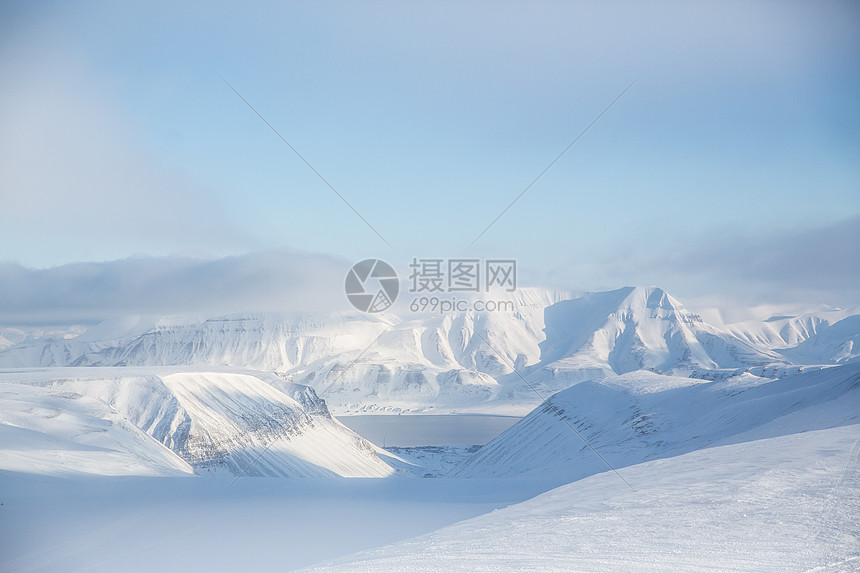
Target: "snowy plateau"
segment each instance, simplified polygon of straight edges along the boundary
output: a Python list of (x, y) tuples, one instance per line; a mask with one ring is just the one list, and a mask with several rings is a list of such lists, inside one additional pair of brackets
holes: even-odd
[[(390, 571), (860, 571), (860, 308), (827, 310), (717, 326), (708, 323), (660, 288), (631, 287), (581, 295), (534, 288), (515, 292), (513, 312), (430, 314), (276, 314), (211, 317), (123, 317), (92, 326), (0, 327), (0, 571)], [(443, 426), (460, 420), (505, 422), (497, 435), (479, 439), (465, 431), (461, 443), (431, 431), (419, 448), (358, 434), (354, 429), (381, 417), (401, 422), (439, 420)]]

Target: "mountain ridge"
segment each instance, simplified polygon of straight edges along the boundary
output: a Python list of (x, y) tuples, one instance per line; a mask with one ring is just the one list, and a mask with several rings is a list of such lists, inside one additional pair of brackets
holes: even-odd
[[(858, 347), (847, 330), (840, 343), (802, 344), (832, 328), (827, 318), (806, 317), (781, 318), (745, 331), (738, 326), (720, 327), (709, 324), (659, 287), (624, 287), (616, 290), (578, 295), (550, 289), (530, 288), (511, 293), (516, 305), (512, 312), (479, 312), (393, 314), (334, 313), (242, 314), (199, 319), (178, 317), (119, 320), (92, 328), (83, 334), (26, 339), (0, 349), (0, 367), (67, 366), (223, 366), (277, 372), (286, 380), (312, 386), (336, 412), (422, 412), (487, 411), (510, 406), (525, 414), (538, 400), (519, 377), (526, 376), (541, 392), (552, 393), (582, 381), (640, 370), (709, 379), (748, 369), (780, 376), (801, 364), (836, 362), (845, 343)], [(849, 360), (857, 351), (848, 349)], [(785, 344), (800, 340), (794, 347)]]

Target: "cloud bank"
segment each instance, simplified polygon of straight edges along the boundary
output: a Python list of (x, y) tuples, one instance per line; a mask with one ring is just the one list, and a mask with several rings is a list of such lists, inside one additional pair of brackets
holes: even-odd
[(210, 260), (176, 257), (131, 258), (106, 262), (80, 262), (44, 269), (27, 268), (15, 263), (0, 263), (0, 325), (65, 324), (97, 321), (117, 316), (142, 314), (149, 315), (190, 314), (215, 315), (243, 312), (290, 311), (326, 311), (346, 309), (347, 305), (343, 291), (343, 281), (350, 264), (332, 257), (295, 252), (278, 251), (256, 253)]
[[(245, 312), (311, 311), (327, 312), (352, 310), (344, 296), (343, 283), (352, 261), (315, 253), (292, 251), (267, 251), (214, 259), (203, 259), (175, 256), (130, 258), (105, 262), (81, 262), (41, 269), (28, 268), (16, 263), (0, 263), (0, 326), (88, 323), (124, 315), (218, 315)], [(762, 236), (714, 236), (705, 244), (624, 268), (609, 260), (603, 268), (591, 269), (609, 282), (596, 290), (631, 284), (655, 284), (696, 306), (712, 306), (735, 312), (734, 319), (743, 319), (742, 309), (767, 303), (790, 308), (827, 304), (849, 307), (860, 303), (860, 217), (851, 217), (835, 224)], [(521, 284), (537, 284), (525, 277)], [(585, 284), (585, 290), (595, 290), (594, 285)]]
[(715, 285), (711, 290), (712, 294), (742, 294), (750, 304), (794, 302), (814, 302), (845, 306), (860, 304), (860, 216), (854, 216), (832, 224), (798, 229), (787, 229), (762, 236), (747, 234), (741, 235), (713, 236), (707, 244), (668, 255), (647, 265), (650, 276), (674, 277), (697, 285), (698, 292), (707, 293), (707, 284)]

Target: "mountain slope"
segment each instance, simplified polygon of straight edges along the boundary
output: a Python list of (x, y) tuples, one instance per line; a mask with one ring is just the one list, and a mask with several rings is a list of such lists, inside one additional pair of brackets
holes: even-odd
[[(354, 476), (377, 477), (389, 475), (394, 471), (377, 457), (374, 446), (332, 418), (324, 404), (309, 388), (280, 381), (283, 391), (274, 388), (274, 375), (230, 370), (200, 372), (163, 369), (97, 368), (64, 368), (0, 373), (0, 380), (15, 403), (6, 402), (0, 412), (5, 432), (12, 426), (37, 432), (42, 443), (61, 440), (70, 451), (89, 447), (88, 431), (75, 428), (93, 427), (107, 443), (128, 443), (122, 432), (130, 433), (142, 446), (108, 448), (122, 452), (140, 453), (146, 459), (161, 455), (185, 472), (217, 473), (276, 476)], [(81, 417), (79, 404), (88, 404), (87, 418), (73, 425), (39, 422), (41, 418)], [(76, 471), (104, 472), (101, 455), (93, 454), (91, 464)], [(50, 459), (52, 450), (39, 447), (43, 459)], [(41, 462), (32, 465), (37, 472)]]
[(860, 360), (860, 315), (854, 315), (843, 319), (828, 327), (822, 329), (793, 348), (784, 349), (780, 352), (796, 363), (833, 364), (855, 362)]
[[(773, 433), (806, 431), (860, 422), (860, 368), (859, 364), (835, 367), (776, 380), (767, 380), (747, 374), (717, 382), (702, 382), (686, 378), (664, 376), (642, 371), (578, 384), (555, 395), (453, 470), (451, 475), (458, 477), (501, 477), (535, 475), (556, 476), (561, 484), (606, 470), (608, 465), (582, 440), (587, 441), (612, 467), (621, 468), (647, 460), (677, 455), (719, 443), (745, 440), (745, 436), (768, 425)], [(808, 413), (828, 404), (828, 416), (820, 419)], [(787, 429), (780, 429), (780, 420), (789, 420), (792, 425)]]
[(39, 474), (164, 475), (193, 474), (193, 468), (176, 454), (130, 422), (101, 400), (50, 385), (11, 381), (9, 376), (3, 375), (0, 381), (0, 469)]

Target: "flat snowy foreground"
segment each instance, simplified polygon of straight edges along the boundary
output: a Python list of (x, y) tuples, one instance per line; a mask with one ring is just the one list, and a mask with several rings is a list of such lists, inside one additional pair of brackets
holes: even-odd
[(244, 477), (227, 489), (233, 478), (220, 477), (50, 476), (0, 471), (0, 571), (6, 573), (73, 572), (177, 572), (271, 572), (292, 570), (354, 552), (400, 541), (530, 498), (549, 488), (546, 483), (472, 479), (468, 480), (391, 478), (278, 478)]
[(632, 490), (615, 474), (609, 471), (555, 489), (530, 500), (453, 525), (427, 535), (318, 566), (311, 571), (587, 571), (740, 571), (807, 572), (860, 571), (860, 424), (704, 449), (676, 457), (625, 467), (619, 472), (636, 489)]

